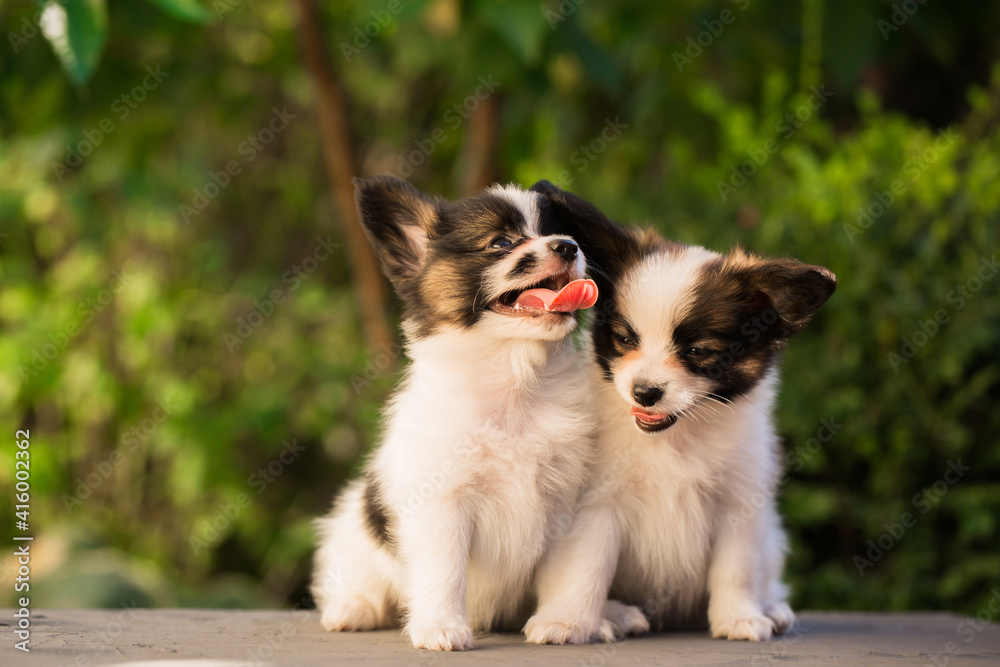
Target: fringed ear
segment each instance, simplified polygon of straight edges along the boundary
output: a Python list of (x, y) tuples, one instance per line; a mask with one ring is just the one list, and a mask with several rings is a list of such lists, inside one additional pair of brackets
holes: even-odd
[(835, 291), (838, 278), (826, 267), (805, 264), (793, 259), (755, 259), (739, 253), (737, 262), (744, 265), (734, 269), (734, 274), (743, 286), (743, 292), (751, 309), (761, 312), (772, 308), (782, 323), (782, 337), (791, 337), (798, 333)]
[[(576, 240), (590, 264), (598, 270), (594, 275), (595, 281), (602, 272), (612, 283), (640, 257), (650, 239), (636, 230), (612, 221), (593, 205), (571, 193), (562, 190), (547, 180), (541, 180), (529, 189), (540, 194), (541, 224), (542, 229), (552, 229), (553, 233), (568, 234)], [(606, 287), (598, 281), (602, 293)]]
[(354, 180), (359, 217), (369, 239), (373, 246), (386, 274), (398, 292), (405, 292), (408, 285), (420, 272), (426, 257), (430, 233), (437, 219), (438, 200), (425, 195), (404, 180), (390, 176), (377, 176), (371, 178)]

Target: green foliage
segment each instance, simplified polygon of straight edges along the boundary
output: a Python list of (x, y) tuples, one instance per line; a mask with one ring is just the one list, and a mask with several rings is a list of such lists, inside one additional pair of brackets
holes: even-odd
[(204, 23), (209, 21), (211, 17), (210, 12), (197, 0), (148, 0), (177, 18), (188, 21), (200, 23)]
[[(78, 87), (86, 83), (97, 64), (105, 41), (107, 26), (107, 12), (105, 0), (82, 0), (71, 2), (64, 0), (40, 0), (41, 10), (39, 24), (42, 32), (51, 45), (71, 81)], [(148, 0), (176, 18), (188, 21), (206, 23), (212, 15), (196, 0)]]
[(40, 25), (41, 29), (73, 83), (78, 86), (82, 85), (89, 79), (98, 60), (105, 41), (107, 26), (107, 12), (104, 0), (82, 0), (66, 3), (55, 0), (45, 0), (40, 3), (42, 10)]
[[(1000, 229), (1000, 80), (989, 78), (997, 13), (926, 5), (887, 41), (876, 26), (892, 9), (863, 1), (826, 5), (820, 22), (793, 2), (552, 3), (435, 1), (405, 3), (367, 36), (365, 26), (390, 5), (375, 1), (324, 7), (329, 52), (349, 94), (349, 114), (362, 174), (402, 171), (424, 190), (457, 197), (465, 171), (469, 124), (463, 105), (485, 77), (498, 81), (497, 178), (528, 184), (545, 177), (590, 199), (616, 219), (655, 226), (671, 238), (724, 250), (734, 245), (829, 266), (839, 277), (838, 292), (786, 352), (778, 422), (789, 458), (780, 493), (792, 543), (789, 577), (799, 607), (870, 609), (947, 608), (974, 614), (1000, 576), (998, 555), (1000, 392), (1000, 279), (987, 273)], [(265, 606), (302, 600), (312, 547), (311, 524), (377, 439), (379, 407), (400, 376), (393, 350), (370, 350), (361, 336), (344, 247), (308, 270), (319, 246), (344, 242), (324, 173), (310, 83), (301, 63), (291, 3), (283, 2), (110, 3), (104, 39), (71, 40), (69, 57), (31, 35), (32, 5), (19, 6), (3, 19), (18, 37), (0, 64), (0, 421), (8, 444), (16, 427), (32, 429), (32, 531), (37, 537), (33, 589), (35, 605), (143, 605)], [(674, 58), (727, 8), (736, 18), (682, 69)], [(940, 82), (979, 72), (957, 95), (923, 99), (926, 72), (947, 72)], [(0, 447), (0, 488), (13, 485), (13, 449)], [(255, 148), (276, 112), (288, 108), (289, 124)], [(856, 561), (881, 540), (889, 548), (860, 575)], [(927, 65), (917, 78), (901, 53), (917, 53)], [(96, 17), (102, 2), (67, 3)], [(948, 484), (949, 461), (970, 468)], [(897, 538), (891, 536), (907, 512), (916, 520)], [(10, 581), (10, 564), (0, 556), (0, 580)], [(0, 514), (11, 516), (13, 502), (3, 493)], [(832, 98), (809, 90), (817, 76)], [(440, 128), (431, 153), (417, 151)]]

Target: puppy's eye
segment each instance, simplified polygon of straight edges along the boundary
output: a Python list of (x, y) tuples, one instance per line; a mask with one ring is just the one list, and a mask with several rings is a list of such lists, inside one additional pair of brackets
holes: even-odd
[(491, 241), (489, 247), (492, 249), (504, 249), (508, 248), (513, 245), (512, 241), (506, 237), (502, 236), (498, 236)]
[(703, 359), (708, 357), (715, 353), (711, 349), (697, 347), (693, 347), (686, 350), (685, 353), (686, 356), (696, 359)]
[(638, 342), (631, 336), (626, 334), (624, 335), (616, 335), (617, 342), (624, 348), (634, 348), (638, 346)]

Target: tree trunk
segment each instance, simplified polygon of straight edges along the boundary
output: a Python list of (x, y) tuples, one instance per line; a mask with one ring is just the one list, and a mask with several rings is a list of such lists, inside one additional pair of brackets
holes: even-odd
[(299, 13), (299, 30), (304, 60), (314, 84), (316, 97), (316, 112), (329, 180), (335, 204), (340, 213), (347, 245), (346, 250), (363, 331), (372, 349), (395, 343), (395, 338), (387, 319), (388, 294), (385, 280), (360, 223), (355, 205), (352, 179), (355, 173), (354, 156), (343, 89), (329, 58), (321, 31), (320, 17), (314, 0), (295, 0)]
[(498, 96), (494, 93), (487, 97), (469, 117), (462, 155), (460, 162), (462, 178), (461, 191), (466, 195), (470, 195), (487, 186), (494, 180), (494, 155), (498, 132), (497, 128), (499, 104)]

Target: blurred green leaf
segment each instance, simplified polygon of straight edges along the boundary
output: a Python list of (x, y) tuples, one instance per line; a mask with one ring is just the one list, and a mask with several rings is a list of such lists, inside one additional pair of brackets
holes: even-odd
[(211, 13), (197, 0), (147, 0), (153, 4), (156, 5), (177, 18), (187, 21), (201, 23), (206, 23), (210, 21), (211, 17)]
[(107, 13), (105, 0), (76, 0), (72, 2), (62, 3), (55, 0), (42, 0), (41, 5), (40, 30), (51, 45), (71, 81), (78, 87), (87, 82), (95, 68), (105, 41), (107, 25)]
[(508, 0), (504, 2), (486, 2), (481, 4), (480, 11), (484, 22), (503, 38), (525, 64), (533, 65), (539, 62), (541, 54), (541, 47), (546, 34), (550, 32), (550, 27), (538, 4), (529, 0)]

